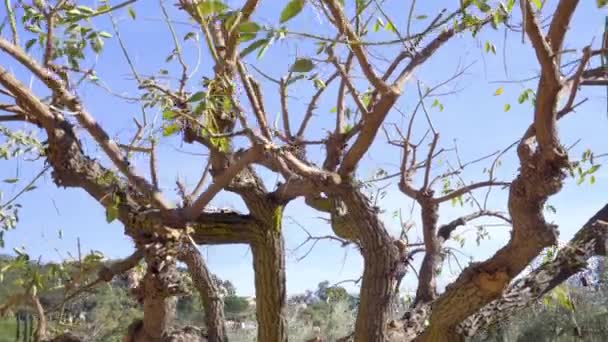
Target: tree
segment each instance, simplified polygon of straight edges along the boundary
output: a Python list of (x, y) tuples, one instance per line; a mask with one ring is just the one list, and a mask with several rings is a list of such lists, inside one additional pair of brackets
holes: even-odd
[(327, 302), (335, 302), (346, 301), (349, 297), (349, 295), (345, 288), (338, 286), (330, 286), (329, 281), (323, 281), (318, 284), (318, 287), (314, 294), (322, 301)]
[[(590, 68), (591, 61), (606, 52), (588, 45), (572, 63), (565, 62), (564, 42), (579, 0), (562, 0), (554, 5), (526, 0), (497, 3), (483, 0), (463, 1), (453, 9), (440, 9), (433, 16), (417, 15), (415, 1), (407, 2), (410, 9), (393, 16), (388, 1), (289, 0), (268, 26), (256, 15), (262, 1), (246, 0), (232, 7), (221, 1), (177, 0), (177, 12), (161, 1), (158, 8), (171, 35), (167, 67), (152, 75), (139, 70), (129, 52), (131, 45), (122, 40), (114, 15), (125, 10), (136, 21), (135, 0), (93, 8), (66, 1), (24, 1), (13, 6), (6, 0), (9, 38), (0, 38), (0, 51), (44, 86), (44, 91), (27, 88), (21, 74), (0, 66), (0, 79), (5, 141), (0, 156), (6, 158), (32, 154), (45, 160), (57, 186), (83, 189), (106, 209), (108, 221), (120, 220), (137, 251), (127, 260), (144, 259), (147, 269), (137, 293), (144, 306), (144, 319), (131, 325), (128, 335), (134, 341), (158, 341), (178, 333), (170, 325), (175, 310), (171, 298), (184, 292), (175, 261), (184, 262), (204, 304), (209, 341), (226, 340), (219, 289), (196, 246), (202, 244), (248, 244), (253, 252), (259, 341), (283, 341), (287, 340), (285, 253), (282, 225), (284, 208), (297, 199), (329, 217), (333, 234), (325, 237), (311, 237), (310, 241), (326, 238), (357, 246), (363, 258), (360, 299), (353, 338), (357, 341), (411, 340), (434, 341), (452, 340), (479, 329), (534, 300), (583, 267), (588, 257), (605, 254), (607, 207), (598, 212), (558, 254), (556, 261), (544, 265), (520, 280), (511, 283), (545, 248), (556, 244), (558, 229), (543, 216), (547, 200), (561, 190), (567, 173), (595, 182), (598, 155), (588, 150), (581, 161), (573, 162), (557, 131), (557, 121), (573, 112), (584, 102), (577, 99), (582, 86), (607, 84), (605, 68)], [(498, 27), (513, 31), (518, 23), (540, 69), (535, 90), (527, 88), (519, 97), (519, 103), (530, 103), (533, 120), (514, 144), (498, 153), (468, 162), (462, 161), (458, 147), (444, 147), (429, 108), (445, 109), (439, 99), (442, 87), (464, 75), (465, 67), (435, 86), (426, 86), (416, 74), (459, 36), (470, 37)], [(138, 95), (130, 100), (140, 105), (142, 119), (134, 118), (135, 136), (118, 141), (97, 121), (79, 91), (88, 83), (103, 85), (95, 68), (82, 67), (102, 53), (107, 39), (117, 39)], [(450, 250), (447, 245), (459, 228), (481, 218), (501, 220), (513, 228), (510, 240), (494, 255), (485, 261), (471, 264), (440, 294), (436, 281)], [(157, 149), (160, 140), (177, 139), (207, 151), (209, 159), (193, 189), (177, 180), (178, 205), (171, 202), (158, 177)], [(370, 184), (397, 180), (396, 187), (420, 209), (422, 243), (411, 242), (412, 226), (404, 223), (401, 237), (394, 237), (383, 223), (379, 202), (382, 190), (369, 194)], [(402, 319), (389, 323), (391, 303), (415, 253), (423, 255), (414, 305)], [(257, 67), (253, 54), (259, 59), (278, 41), (302, 38), (297, 57), (272, 71), (285, 74), (278, 78)], [(376, 145), (400, 149), (395, 171), (379, 170), (376, 179), (365, 181), (357, 171)], [(290, 28), (298, 15), (312, 10), (325, 20), (321, 31), (299, 32)], [(248, 213), (208, 206), (220, 191), (231, 192), (243, 201)], [(498, 181), (496, 168), (514, 147), (519, 168), (514, 180)], [(474, 211), (440, 225), (439, 207), (448, 202), (471, 205)], [(28, 184), (15, 198), (1, 204), (3, 226), (8, 229), (18, 224), (17, 198), (32, 189)], [(508, 189), (508, 213), (492, 210), (487, 200), (492, 188)], [(471, 165), (492, 159), (483, 178), (469, 184), (462, 175)], [(193, 54), (185, 45), (197, 41), (200, 34), (208, 51), (200, 59), (206, 68), (188, 62)], [(298, 118), (291, 95), (305, 87), (315, 88)], [(46, 135), (43, 143), (17, 129), (13, 122), (25, 123)], [(402, 127), (387, 120), (400, 114), (403, 102), (413, 106)], [(144, 174), (135, 167), (133, 154), (145, 154), (149, 170)], [(93, 158), (84, 147), (85, 143), (93, 143), (103, 151), (103, 158)], [(103, 18), (109, 20), (115, 36), (92, 25)], [(270, 189), (264, 174), (270, 172), (281, 180)], [(274, 98), (279, 115), (273, 125), (269, 119)], [(152, 111), (163, 115), (160, 127), (149, 120)], [(379, 40), (369, 37), (382, 29), (390, 38)], [(186, 30), (176, 28), (178, 20), (190, 20)], [(547, 30), (540, 25), (541, 16), (549, 14)], [(314, 123), (321, 108), (330, 113)], [(492, 53), (497, 48), (488, 41), (483, 48)], [(484, 202), (475, 197), (482, 189), (487, 191)], [(332, 109), (320, 98), (332, 96)], [(405, 88), (416, 81), (413, 97)], [(380, 60), (378, 54), (393, 56)], [(493, 95), (503, 94), (502, 86)]]

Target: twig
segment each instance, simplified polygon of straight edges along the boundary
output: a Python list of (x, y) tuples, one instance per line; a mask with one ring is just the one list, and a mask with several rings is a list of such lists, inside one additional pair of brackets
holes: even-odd
[(0, 205), (0, 209), (6, 208), (8, 206), (16, 200), (24, 193), (31, 190), (31, 188), (37, 180), (43, 176), (50, 168), (51, 167), (47, 165), (22, 189), (5, 203)]
[(302, 137), (304, 134), (308, 124), (313, 115), (316, 108), (316, 104), (323, 93), (328, 87), (330, 83), (334, 81), (339, 75), (339, 73), (335, 71), (325, 82), (325, 86), (317, 90), (311, 99), (308, 105), (306, 113), (304, 117), (296, 135), (298, 137)]
[(292, 135), (290, 127), (289, 119), (289, 115), (287, 101), (287, 86), (285, 80), (285, 78), (281, 78), (279, 86), (280, 92), (280, 98), (282, 113), (282, 117), (284, 130), (288, 140), (292, 140)]

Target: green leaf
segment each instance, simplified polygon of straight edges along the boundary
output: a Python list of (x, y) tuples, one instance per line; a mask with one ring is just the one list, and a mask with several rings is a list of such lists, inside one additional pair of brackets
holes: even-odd
[(98, 37), (95, 37), (95, 38), (91, 40), (91, 47), (95, 53), (99, 54), (103, 48), (104, 43), (102, 39)]
[(397, 31), (395, 27), (391, 21), (388, 21), (386, 25), (385, 26), (385, 30), (392, 33), (396, 33)]
[(111, 9), (110, 5), (106, 4), (105, 4), (101, 6), (96, 9), (96, 12), (105, 12)]
[(81, 5), (77, 6), (76, 7), (79, 11), (88, 14), (92, 14), (96, 11), (89, 7)]
[(541, 0), (532, 0), (532, 2), (536, 8), (540, 10), (542, 8), (542, 4)]
[(14, 184), (14, 183), (18, 182), (19, 179), (17, 178), (11, 178), (9, 179), (5, 179), (3, 182), (10, 184)]
[(37, 25), (27, 25), (25, 26), (26, 30), (27, 30), (33, 33), (42, 33), (42, 29)]
[(608, 0), (596, 0), (597, 7), (599, 8), (606, 7), (604, 6), (608, 5)]
[(320, 79), (316, 78), (315, 78), (313, 82), (316, 89), (322, 89), (326, 87), (326, 85), (324, 81)]
[(242, 42), (248, 41), (256, 37), (257, 34), (260, 29), (260, 27), (257, 23), (251, 22), (244, 22), (239, 25), (238, 28), (240, 35), (239, 40)]
[(502, 94), (503, 92), (503, 87), (498, 87), (500, 88), (497, 88), (493, 95), (496, 96), (498, 96)]
[(113, 222), (118, 216), (118, 211), (117, 207), (111, 206), (107, 208), (106, 213), (106, 221), (109, 223)]
[(588, 170), (587, 170), (586, 174), (592, 174), (596, 172), (601, 166), (602, 165), (597, 164), (595, 165), (594, 165)]
[(419, 15), (414, 18), (418, 20), (423, 20), (429, 17), (427, 16), (429, 15)]
[(264, 46), (265, 46), (269, 45), (270, 41), (269, 39), (261, 39), (254, 42), (241, 51), (240, 56), (242, 58), (246, 56), (252, 52)]
[(507, 104), (504, 105), (504, 112), (508, 112), (510, 110), (511, 106), (511, 105), (507, 103)]
[(248, 21), (242, 23), (238, 25), (238, 28), (239, 32), (244, 33), (257, 33), (260, 29), (260, 25), (254, 22)]
[(167, 120), (171, 120), (175, 118), (176, 116), (176, 114), (170, 109), (165, 109), (162, 115), (163, 119)]
[(112, 35), (110, 33), (103, 31), (102, 31), (97, 34), (100, 36), (106, 38), (112, 38)]
[(170, 124), (163, 126), (163, 133), (162, 131), (163, 136), (167, 137), (170, 136), (179, 131), (180, 128), (178, 124), (177, 123), (174, 123)]
[(136, 18), (136, 13), (134, 9), (132, 8), (134, 7), (129, 6), (127, 10), (128, 10), (128, 14), (134, 21)]
[(595, 184), (596, 180), (595, 176), (591, 175), (593, 176), (591, 176), (589, 181), (591, 185)]
[(204, 17), (210, 15), (223, 13), (229, 7), (221, 1), (215, 0), (204, 0), (198, 4), (197, 7), (199, 14)]
[(280, 18), (280, 24), (284, 23), (288, 21), (299, 14), (302, 10), (304, 6), (305, 2), (305, 0), (291, 0), (284, 8), (281, 13)]
[[(365, 0), (356, 0), (356, 14), (359, 15), (360, 15), (365, 8)], [(341, 5), (344, 6), (344, 4)]]
[(373, 25), (372, 30), (374, 32), (378, 32), (380, 28), (380, 27), (384, 27), (384, 23), (382, 19), (381, 18), (377, 18), (375, 24)]
[(514, 6), (515, 2), (515, 0), (509, 0), (507, 3), (506, 10), (507, 8), (507, 12), (511, 12)]
[(193, 102), (197, 102), (200, 101), (205, 98), (206, 94), (205, 92), (201, 91), (199, 91), (190, 96), (190, 98), (186, 101), (191, 103)]
[(477, 2), (477, 7), (479, 8), (481, 12), (486, 13), (492, 10), (491, 9), (491, 8), (487, 3), (480, 1)]
[(271, 39), (270, 39), (267, 44), (262, 45), (262, 46), (258, 52), (256, 57), (257, 59), (261, 59), (271, 44), (272, 44), (273, 40)]
[(522, 104), (529, 99), (530, 95), (530, 93), (534, 93), (529, 89), (527, 89), (523, 91), (518, 98), (518, 103), (521, 104)]
[(309, 59), (303, 58), (297, 58), (294, 64), (290, 67), (290, 72), (308, 72), (312, 70), (315, 66), (313, 62)]
[(37, 40), (38, 39), (31, 39), (26, 42), (25, 47), (26, 52), (30, 50), (34, 43), (35, 44)]
[(194, 32), (189, 32), (184, 36), (183, 40), (186, 41), (189, 39), (191, 39), (195, 41), (198, 41), (198, 35)]

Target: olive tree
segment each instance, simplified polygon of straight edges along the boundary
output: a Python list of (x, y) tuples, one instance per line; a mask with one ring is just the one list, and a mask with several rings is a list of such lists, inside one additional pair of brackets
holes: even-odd
[[(577, 60), (563, 63), (565, 39), (580, 1), (561, 0), (554, 6), (537, 1), (461, 1), (430, 16), (416, 14), (417, 2), (388, 1), (290, 0), (273, 7), (276, 17), (257, 16), (263, 1), (245, 0), (235, 3), (199, 0), (160, 1), (157, 13), (173, 39), (167, 42), (170, 66), (152, 75), (140, 71), (130, 52), (131, 44), (121, 38), (115, 15), (125, 12), (137, 21), (137, 0), (91, 7), (61, 0), (6, 3), (7, 14), (0, 49), (13, 63), (45, 86), (44, 91), (33, 91), (10, 67), (0, 66), (2, 122), (10, 122), (1, 129), (7, 140), (5, 156), (34, 152), (44, 158), (58, 187), (81, 188), (106, 209), (108, 221), (119, 220), (137, 249), (125, 265), (144, 259), (147, 271), (135, 293), (143, 305), (144, 319), (133, 323), (126, 336), (132, 341), (159, 341), (192, 334), (192, 330), (176, 331), (171, 325), (174, 308), (171, 298), (184, 291), (175, 262), (184, 262), (204, 303), (208, 340), (226, 341), (221, 298), (197, 245), (248, 244), (252, 249), (259, 341), (286, 341), (287, 337), (286, 285), (283, 213), (290, 202), (302, 198), (308, 206), (329, 216), (333, 239), (356, 246), (364, 260), (355, 331), (343, 339), (359, 341), (412, 340), (437, 341), (462, 339), (539, 297), (582, 268), (589, 256), (605, 254), (607, 208), (598, 212), (552, 260), (522, 278), (513, 281), (545, 248), (556, 244), (558, 228), (543, 217), (546, 201), (561, 190), (568, 171), (577, 170), (581, 179), (600, 168), (589, 151), (584, 158), (592, 164), (588, 170), (570, 159), (557, 131), (557, 122), (583, 104), (577, 95), (583, 86), (605, 84), (605, 69), (589, 67), (591, 62), (606, 51), (592, 46), (577, 47)], [(532, 121), (511, 146), (479, 160), (461, 161), (457, 147), (444, 147), (428, 107), (444, 109), (438, 98), (444, 86), (460, 78), (467, 70), (448, 58), (443, 59), (456, 67), (456, 73), (433, 87), (416, 77), (420, 67), (443, 62), (434, 57), (460, 37), (473, 39), (481, 31), (501, 28), (521, 32), (540, 69), (535, 90), (526, 90), (519, 98), (531, 102)], [(78, 91), (89, 82), (104, 87), (95, 68), (82, 67), (102, 53), (107, 39), (117, 40), (137, 96), (124, 99), (141, 105), (142, 118), (134, 118), (135, 135), (122, 142), (98, 122)], [(416, 232), (404, 223), (401, 236), (394, 236), (383, 222), (377, 197), (368, 193), (369, 182), (356, 172), (375, 143), (399, 152), (395, 170), (383, 170), (374, 181), (396, 181), (397, 189), (420, 208), (422, 242), (410, 242)], [(511, 239), (488, 260), (470, 264), (441, 294), (436, 282), (449, 251), (446, 244), (460, 227), (480, 218), (496, 219), (512, 227)], [(157, 162), (157, 145), (165, 139), (177, 139), (209, 153), (198, 184), (191, 189), (177, 181), (178, 204), (171, 200), (158, 178), (159, 169), (173, 167)], [(422, 256), (415, 299), (408, 314), (393, 321), (391, 305), (415, 253)], [(267, 71), (257, 66), (268, 50), (297, 39), (297, 55)], [(440, 205), (467, 201), (475, 210), (457, 219), (440, 224)], [(248, 213), (208, 206), (221, 191), (231, 192), (244, 202)], [(501, 159), (515, 151), (520, 170), (513, 180), (498, 180), (495, 173)], [(492, 188), (508, 190), (507, 213), (492, 209), (486, 200)], [(324, 22), (303, 32), (289, 29), (296, 17), (307, 11)], [(460, 176), (465, 169), (484, 161), (490, 163), (484, 178), (469, 184)], [(44, 143), (14, 130), (13, 122), (24, 122), (46, 134)], [(10, 202), (1, 206), (7, 228), (17, 225)], [(103, 158), (94, 158), (83, 149), (84, 142), (92, 142), (104, 152)], [(302, 108), (293, 94), (304, 87), (313, 89)], [(144, 172), (133, 163), (133, 154), (144, 154), (149, 162)], [(402, 114), (405, 125), (390, 124), (388, 117)], [(382, 41), (370, 37), (381, 29), (391, 35)], [(162, 124), (149, 120), (151, 112), (162, 114)], [(115, 35), (96, 27), (104, 19)], [(411, 103), (412, 113), (403, 113), (402, 104)], [(268, 185), (268, 173), (280, 181)], [(485, 189), (486, 201), (475, 196)], [(495, 51), (495, 45), (486, 42), (486, 50)], [(444, 157), (456, 162), (443, 167)], [(324, 108), (326, 98), (331, 96), (331, 107)], [(388, 13), (397, 5), (401, 13)], [(272, 110), (280, 113), (273, 123)]]

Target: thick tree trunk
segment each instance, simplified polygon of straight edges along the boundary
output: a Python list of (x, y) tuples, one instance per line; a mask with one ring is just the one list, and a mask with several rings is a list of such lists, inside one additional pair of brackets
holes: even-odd
[(166, 296), (161, 289), (162, 283), (151, 273), (147, 273), (143, 280), (145, 293), (143, 307), (144, 314), (143, 325), (143, 330), (138, 341), (160, 342), (163, 335), (169, 332), (175, 316), (175, 303), (172, 298)]
[(278, 220), (276, 229), (266, 231), (262, 241), (252, 245), (253, 263), (255, 274), (256, 300), (256, 310), (258, 326), (258, 336), (257, 341), (282, 342), (287, 340), (286, 294), (286, 285), (284, 243), (280, 230), (280, 220)]
[(219, 295), (218, 288), (209, 271), (199, 251), (189, 240), (185, 239), (181, 247), (179, 258), (186, 264), (193, 281), (195, 287), (200, 294), (205, 312), (205, 321), (207, 329), (207, 337), (209, 342), (224, 342), (228, 340), (226, 334), (223, 305), (223, 302)]
[(397, 263), (399, 262), (399, 253), (397, 247), (380, 220), (376, 209), (371, 206), (367, 198), (359, 192), (353, 189), (348, 189), (341, 196), (348, 211), (345, 215), (356, 229), (354, 231), (360, 243), (362, 253), (364, 260), (364, 267), (358, 312), (355, 327), (355, 342), (380, 342), (385, 340), (387, 336), (387, 323), (390, 317), (391, 300), (395, 291)]
[(360, 300), (355, 329), (355, 342), (374, 341), (385, 341), (385, 336), (386, 324), (390, 315), (390, 302), (394, 291), (395, 281), (390, 275), (392, 271), (393, 264), (389, 256), (383, 253), (373, 253), (364, 254), (364, 269), (361, 287)]
[(171, 328), (175, 318), (176, 304), (175, 296), (185, 293), (182, 280), (176, 268), (176, 258), (178, 250), (177, 241), (163, 238), (159, 239), (153, 239), (144, 246), (138, 246), (145, 250), (145, 258), (147, 269), (138, 291), (139, 298), (143, 301), (143, 310), (144, 314), (143, 321), (140, 327), (130, 334), (134, 337), (134, 342), (160, 342), (165, 334), (171, 333)]

